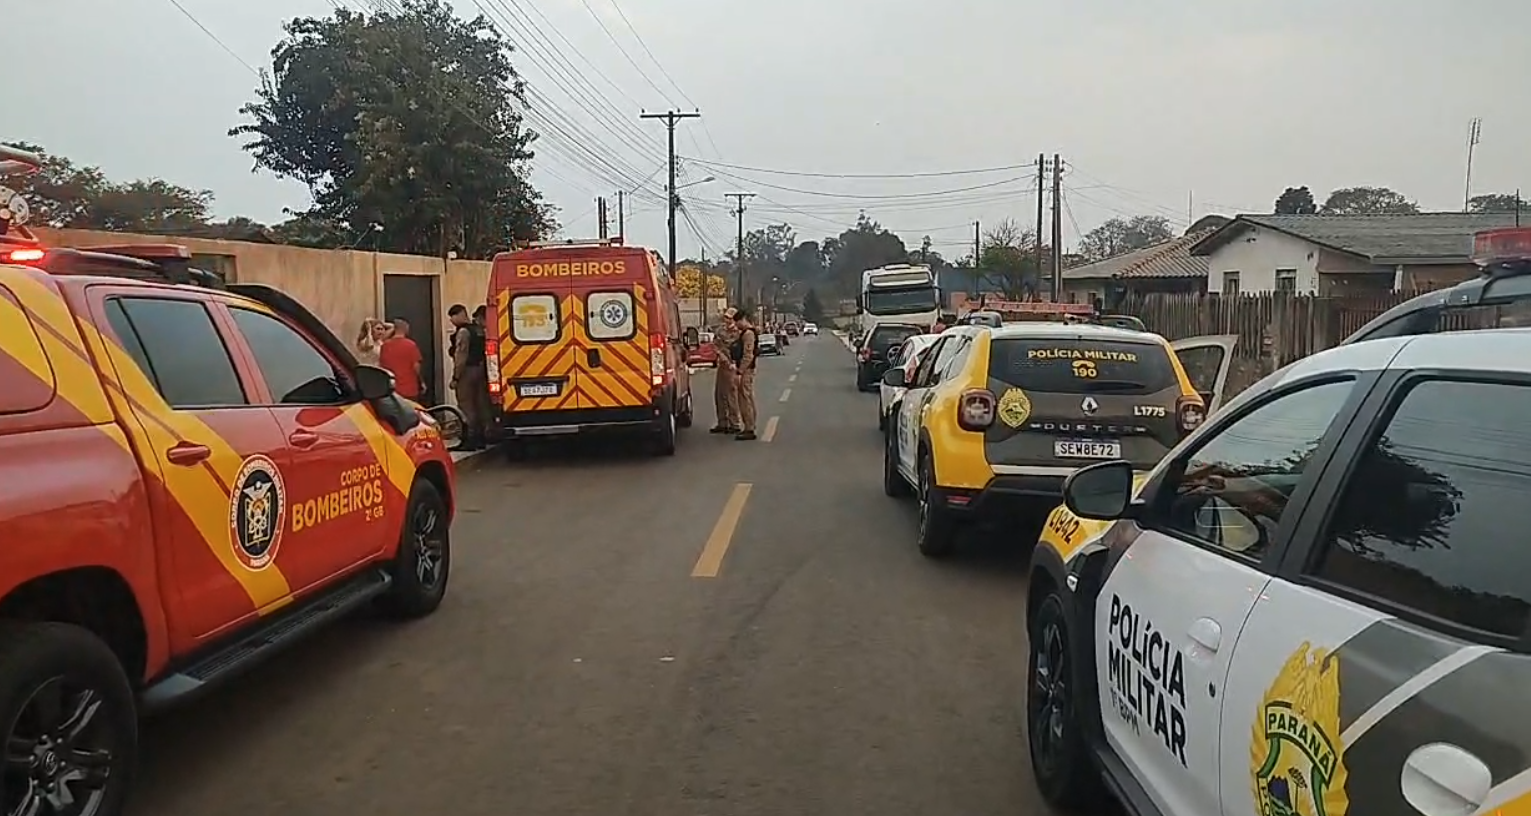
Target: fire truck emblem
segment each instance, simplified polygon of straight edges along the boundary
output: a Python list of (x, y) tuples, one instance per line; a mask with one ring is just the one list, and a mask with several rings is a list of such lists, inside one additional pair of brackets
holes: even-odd
[(1349, 803), (1346, 787), (1347, 773), (1344, 762), (1344, 747), (1340, 740), (1340, 696), (1338, 659), (1326, 650), (1313, 648), (1306, 641), (1287, 661), (1271, 685), (1256, 714), (1251, 743), (1251, 774), (1258, 816), (1345, 816)]
[(274, 561), (282, 538), (286, 507), (285, 487), (277, 466), (267, 456), (255, 455), (245, 460), (233, 482), (229, 518), (234, 554), (248, 569), (263, 570)]
[(599, 316), (602, 323), (609, 329), (616, 330), (624, 326), (628, 319), (628, 310), (625, 304), (618, 300), (608, 300), (600, 307)]

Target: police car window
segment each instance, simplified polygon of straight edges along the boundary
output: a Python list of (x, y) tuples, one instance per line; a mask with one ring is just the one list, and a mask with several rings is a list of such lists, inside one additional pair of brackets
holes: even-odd
[(1039, 392), (1140, 395), (1156, 393), (1177, 385), (1177, 378), (1165, 348), (1159, 343), (1083, 340), (1070, 338), (1032, 339), (999, 338), (994, 340), (990, 349), (990, 376), (1009, 385)]
[(912, 385), (923, 387), (930, 384), (930, 379), (936, 362), (943, 350), (957, 342), (956, 335), (947, 335), (931, 347), (924, 350), (919, 359), (915, 372)]
[(108, 323), (129, 355), (133, 356), (169, 405), (176, 408), (214, 407), (248, 405), (247, 400), (227, 349), (203, 303), (195, 301), (141, 298), (119, 298), (105, 304)]
[(959, 336), (949, 343), (935, 364), (936, 382), (942, 381), (953, 375), (960, 367), (971, 344), (971, 337)]
[(1321, 384), (1277, 397), (1215, 432), (1203, 445), (1191, 452), (1183, 465), (1162, 485), (1149, 525), (1257, 561), (1270, 544), (1288, 502), (1331, 423), (1349, 397), (1354, 383), (1348, 380)]
[(1524, 531), (1531, 527), (1531, 436), (1526, 433), (1526, 418), (1531, 416), (1531, 385), (1436, 380), (1419, 383), (1405, 394), (1381, 435), (1363, 452), (1335, 510), (1314, 574), (1320, 579), (1429, 616), (1485, 632), (1518, 638), (1531, 619), (1531, 551), (1523, 543)]
[(282, 404), (337, 404), (347, 401), (347, 390), (340, 380), (334, 364), (301, 335), (280, 320), (265, 314), (237, 307), (229, 310), (254, 356), (273, 398)]

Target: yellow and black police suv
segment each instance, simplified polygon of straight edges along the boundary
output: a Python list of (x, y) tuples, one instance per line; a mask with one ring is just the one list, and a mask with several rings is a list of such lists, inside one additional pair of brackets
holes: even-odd
[(1531, 333), (1523, 328), (1453, 331), (1446, 314), (1502, 326), (1494, 312), (1468, 306), (1523, 303), (1531, 292), (1531, 229), (1478, 236), (1485, 275), (1454, 288), (1455, 297), (1428, 298), (1390, 313), (1341, 345), (1294, 363), (1242, 392), (1145, 474), (1126, 461), (1101, 462), (1072, 474), (1033, 554), (1027, 608), (1029, 649), (1027, 720), (1032, 766), (1043, 797), (1066, 812), (1088, 809), (1109, 792), (1137, 816), (1253, 814), (1452, 816), (1531, 814), (1531, 561), (1522, 538), (1531, 521), (1531, 438)]
[[(1171, 344), (1156, 334), (1084, 323), (1022, 322), (1000, 326), (962, 325), (945, 330), (936, 345), (925, 351), (911, 379), (899, 368), (884, 374), (886, 384), (905, 389), (898, 405), (891, 411), (884, 458), (884, 487), (889, 496), (916, 495), (920, 510), (918, 543), (921, 552), (934, 558), (950, 554), (960, 529), (969, 523), (1001, 521), (1028, 512), (1042, 513), (1060, 500), (1064, 478), (1081, 464), (1122, 458), (1145, 470), (1198, 425), (1217, 401), (1227, 378), (1234, 336), (1194, 338)], [(1192, 379), (1178, 354), (1196, 358), (1200, 382)]]

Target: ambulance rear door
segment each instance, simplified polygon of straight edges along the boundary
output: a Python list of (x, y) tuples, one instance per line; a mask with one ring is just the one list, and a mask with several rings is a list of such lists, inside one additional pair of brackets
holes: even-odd
[(490, 300), (496, 324), (490, 335), (499, 370), (496, 378), (491, 368), (491, 382), (500, 384), (498, 397), (502, 410), (509, 414), (577, 407), (578, 386), (575, 367), (579, 305), (573, 293), (572, 277), (567, 272), (569, 250), (535, 249), (503, 254), (497, 257), (493, 268)]
[[(579, 385), (579, 407), (586, 409), (614, 409), (647, 407), (652, 401), (651, 333), (662, 333), (661, 322), (654, 317), (660, 296), (655, 279), (656, 268), (653, 256), (640, 248), (612, 247), (587, 260), (586, 270), (594, 264), (595, 273), (575, 277), (576, 301), (580, 301), (582, 324), (576, 326), (579, 348), (573, 363)], [(658, 366), (662, 376), (665, 365), (661, 357)], [(662, 356), (664, 340), (658, 346)]]

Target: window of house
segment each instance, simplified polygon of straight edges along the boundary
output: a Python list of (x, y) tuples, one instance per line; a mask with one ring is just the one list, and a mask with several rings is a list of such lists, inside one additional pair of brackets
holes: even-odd
[(138, 364), (172, 408), (196, 408), (247, 405), (247, 399), (226, 347), (203, 303), (195, 301), (141, 298), (123, 298), (107, 301), (106, 312), (108, 322), (123, 348)]
[(1337, 506), (1313, 573), (1321, 580), (1390, 606), (1416, 611), (1426, 617), (1509, 638), (1519, 637), (1531, 620), (1531, 550), (1524, 545), (1522, 532), (1531, 524), (1531, 507), (1524, 498), (1531, 490), (1531, 437), (1525, 433), (1525, 416), (1531, 416), (1531, 385), (1433, 380), (1419, 383), (1404, 395), (1382, 434), (1365, 450)]
[(1254, 560), (1260, 559), (1274, 536), (1287, 504), (1307, 471), (1307, 465), (1353, 390), (1353, 380), (1327, 382), (1277, 396), (1212, 434), (1160, 488), (1148, 526)]
[(1222, 291), (1224, 294), (1237, 295), (1239, 292), (1240, 274), (1238, 271), (1228, 271), (1223, 273), (1222, 280)]
[(1297, 273), (1297, 269), (1277, 269), (1275, 272), (1275, 291), (1282, 293), (1295, 293), (1296, 289)]

